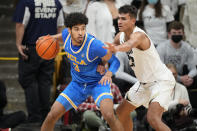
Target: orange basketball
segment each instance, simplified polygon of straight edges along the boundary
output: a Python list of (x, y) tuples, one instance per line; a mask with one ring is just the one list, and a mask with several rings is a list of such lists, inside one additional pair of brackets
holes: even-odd
[(49, 60), (55, 58), (57, 54), (59, 51), (59, 45), (56, 39), (55, 39), (49, 35), (45, 36), (44, 36), (39, 39), (36, 44), (36, 50), (38, 55), (42, 58), (46, 60)]

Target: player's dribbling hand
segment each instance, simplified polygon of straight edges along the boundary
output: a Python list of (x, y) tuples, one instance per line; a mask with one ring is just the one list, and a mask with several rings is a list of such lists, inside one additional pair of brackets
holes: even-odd
[(115, 45), (111, 43), (105, 42), (106, 46), (103, 46), (103, 48), (108, 50), (112, 52), (112, 53), (116, 53), (117, 49), (116, 51)]
[(43, 37), (49, 36), (50, 37), (49, 33), (48, 35), (39, 37), (36, 42), (37, 44), (38, 42), (38, 41), (43, 39)]
[(111, 76), (112, 78), (112, 74), (109, 70), (108, 72), (106, 72), (104, 76), (103, 76), (99, 82), (99, 84), (104, 85), (108, 84), (106, 83), (111, 84), (112, 82), (112, 80)]

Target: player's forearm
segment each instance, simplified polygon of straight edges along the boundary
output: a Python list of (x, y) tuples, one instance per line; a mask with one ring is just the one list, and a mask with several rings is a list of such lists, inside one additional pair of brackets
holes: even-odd
[(122, 44), (117, 46), (115, 46), (115, 52), (119, 52), (117, 51), (122, 52), (128, 52), (133, 48), (135, 47), (135, 44), (133, 44), (133, 41), (127, 41)]
[(16, 46), (18, 46), (22, 44), (22, 40), (24, 35), (25, 28), (23, 24), (21, 23), (16, 23)]

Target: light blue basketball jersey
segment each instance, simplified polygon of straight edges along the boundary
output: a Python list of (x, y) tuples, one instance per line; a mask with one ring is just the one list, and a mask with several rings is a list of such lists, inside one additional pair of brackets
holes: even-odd
[(81, 83), (93, 83), (97, 82), (101, 79), (102, 75), (96, 71), (97, 69), (97, 65), (101, 62), (101, 58), (99, 57), (98, 56), (92, 59), (90, 59), (89, 53), (92, 47), (90, 49), (90, 47), (93, 42), (93, 41), (98, 43), (95, 44), (101, 44), (102, 47), (103, 45), (104, 44), (98, 41), (99, 40), (95, 41), (96, 39), (95, 37), (87, 33), (85, 34), (83, 43), (79, 49), (78, 50), (74, 50), (72, 47), (71, 36), (67, 29), (65, 29), (62, 33), (63, 38), (64, 42), (64, 48), (66, 55), (69, 60), (71, 65), (71, 69), (72, 81), (75, 81)]

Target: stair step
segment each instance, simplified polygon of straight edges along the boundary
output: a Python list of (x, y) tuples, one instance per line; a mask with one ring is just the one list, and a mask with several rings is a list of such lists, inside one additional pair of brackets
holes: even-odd
[(1, 33), (3, 31), (10, 31), (15, 32), (15, 24), (12, 20), (12, 19), (11, 15), (10, 17), (0, 18), (0, 23), (1, 31), (0, 29)]
[[(4, 44), (6, 45), (7, 44), (7, 46), (10, 46), (11, 45), (16, 47), (16, 45), (15, 45), (15, 39), (0, 39), (0, 47), (1, 47), (1, 45), (4, 45)], [(1, 49), (1, 48), (0, 49)]]
[(18, 52), (17, 51), (9, 52), (5, 50), (1, 51), (0, 52), (0, 57), (18, 57)]
[[(1, 5), (0, 8), (0, 15), (3, 15), (4, 17), (7, 16), (12, 16), (15, 10), (15, 8), (13, 8), (11, 4), (9, 5)], [(6, 1), (8, 0), (4, 0)]]
[(13, 75), (18, 74), (18, 65), (16, 64), (14, 65), (0, 65), (0, 72), (1, 72), (0, 76), (4, 75), (5, 77), (7, 73), (8, 76), (9, 75)]
[(0, 33), (0, 37), (9, 36), (16, 38), (15, 37), (15, 30), (13, 29), (8, 29), (4, 30), (6, 29), (2, 30), (1, 28)]
[[(18, 64), (18, 61), (14, 60), (10, 61), (6, 60), (0, 60), (0, 65), (3, 65), (1, 66), (6, 65), (13, 65)], [(1, 56), (0, 55), (0, 57), (1, 57)]]
[(19, 83), (17, 79), (19, 78), (12, 80), (14, 79), (2, 79), (2, 80), (5, 84), (7, 88), (7, 91), (8, 95), (7, 93), (8, 97), (10, 95), (12, 95), (16, 93), (18, 94), (23, 93), (23, 89), (22, 89), (20, 84)]
[(15, 33), (16, 32), (10, 32), (6, 31), (8, 32), (0, 32), (0, 38), (3, 40), (7, 40), (11, 39), (15, 40), (15, 36), (16, 38)]
[(13, 76), (13, 73), (1, 73), (0, 77), (1, 81), (3, 79), (18, 79), (18, 74), (14, 74)]
[(7, 6), (11, 4), (15, 2), (16, 1), (13, 2), (13, 0), (1, 0), (0, 3), (1, 7), (2, 6), (8, 5)]
[(18, 111), (22, 111), (27, 112), (26, 109), (25, 103), (23, 102), (19, 102), (15, 103), (17, 102), (12, 103), (11, 101), (8, 101), (8, 103), (4, 110), (5, 113), (10, 113)]
[[(20, 110), (27, 112), (26, 109), (25, 102), (25, 98), (24, 91), (21, 87), (18, 81), (18, 61), (14, 60), (15, 61), (1, 60), (0, 58), (0, 80), (1, 80), (5, 83), (6, 89), (7, 98), (8, 102), (6, 107), (5, 108), (5, 113), (11, 113)], [(7, 58), (14, 57), (18, 57), (18, 51), (15, 44), (15, 24), (12, 20), (13, 15), (15, 10), (14, 7), (16, 0), (0, 0), (0, 57), (9, 57)]]
[[(17, 53), (18, 52), (15, 42), (11, 41), (5, 42), (1, 42), (0, 40), (0, 51), (6, 51), (13, 52)], [(7, 52), (7, 54), (8, 54), (8, 53)]]

